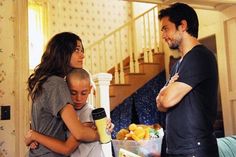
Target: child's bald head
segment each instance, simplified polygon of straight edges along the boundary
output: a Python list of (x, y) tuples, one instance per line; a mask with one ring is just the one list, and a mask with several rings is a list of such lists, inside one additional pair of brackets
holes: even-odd
[(78, 68), (74, 69), (67, 75), (66, 80), (69, 86), (73, 80), (81, 81), (82, 80), (88, 80), (90, 84), (91, 82), (89, 73), (85, 70), (81, 68)]
[(69, 89), (70, 89), (72, 101), (74, 102), (74, 105), (75, 109), (80, 109), (84, 107), (82, 106), (85, 106), (89, 95), (91, 91), (92, 85), (91, 87), (91, 82), (89, 73), (85, 70), (81, 68), (77, 68), (79, 69), (74, 69), (67, 75), (66, 80), (68, 84)]

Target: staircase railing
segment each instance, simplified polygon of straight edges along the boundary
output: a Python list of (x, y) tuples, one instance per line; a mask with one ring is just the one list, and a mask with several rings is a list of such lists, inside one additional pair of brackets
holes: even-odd
[(158, 15), (157, 5), (138, 16), (132, 19), (128, 22), (103, 37), (102, 38), (86, 48), (85, 49), (85, 68), (89, 70), (93, 74), (103, 72), (107, 72), (114, 67), (114, 83), (118, 84), (124, 84), (124, 69), (125, 59), (129, 59), (130, 73), (139, 73), (139, 67), (138, 60), (142, 52), (144, 56), (144, 62), (149, 63), (147, 62), (153, 63), (153, 58), (152, 52), (158, 52), (159, 35), (158, 22), (157, 13)]

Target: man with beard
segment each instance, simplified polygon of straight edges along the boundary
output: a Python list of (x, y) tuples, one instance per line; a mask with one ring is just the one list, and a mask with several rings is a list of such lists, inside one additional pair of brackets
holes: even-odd
[(159, 18), (161, 25), (162, 37), (168, 45), (170, 49), (178, 49), (181, 54), (181, 59), (172, 67), (170, 74), (170, 78), (166, 85), (162, 88), (157, 96), (156, 101), (157, 107), (159, 111), (166, 112), (166, 132), (165, 137), (167, 157), (219, 157), (217, 143), (214, 134), (213, 125), (216, 118), (217, 110), (218, 77), (217, 64), (214, 54), (197, 40), (198, 34), (198, 18), (196, 13), (192, 7), (182, 3), (175, 3), (168, 8), (160, 10), (159, 14)]

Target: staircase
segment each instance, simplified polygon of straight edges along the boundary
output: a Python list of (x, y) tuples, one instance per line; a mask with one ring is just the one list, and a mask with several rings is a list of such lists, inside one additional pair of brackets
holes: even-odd
[[(118, 84), (114, 83), (114, 78), (111, 83), (110, 88), (110, 107), (111, 111), (121, 103), (128, 97), (154, 77), (159, 73), (163, 71), (164, 69), (164, 54), (162, 53), (153, 53), (153, 63), (145, 63), (142, 55), (138, 61), (139, 61), (139, 66), (140, 72), (138, 73), (130, 73), (129, 70), (129, 63), (124, 64), (125, 74), (124, 73), (125, 79), (125, 83), (123, 84)], [(114, 68), (108, 71), (108, 72), (112, 74), (114, 77)]]
[(132, 19), (124, 25), (119, 27), (85, 49), (85, 63), (84, 67), (89, 70), (92, 74), (101, 73), (111, 73), (113, 77), (110, 87), (110, 109), (111, 111), (120, 104), (124, 100), (150, 80), (159, 73), (164, 70), (164, 54), (159, 52), (158, 44), (159, 45), (158, 12), (157, 5), (142, 14)]

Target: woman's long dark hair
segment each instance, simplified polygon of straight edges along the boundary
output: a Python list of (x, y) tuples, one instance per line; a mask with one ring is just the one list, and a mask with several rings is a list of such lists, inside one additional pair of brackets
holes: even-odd
[(42, 92), (42, 86), (43, 84), (50, 76), (55, 75), (61, 77), (62, 77), (66, 76), (69, 71), (71, 70), (70, 63), (71, 56), (72, 54), (75, 50), (77, 45), (77, 41), (80, 41), (82, 44), (82, 41), (79, 36), (70, 32), (64, 32), (62, 33), (56, 34), (48, 43), (41, 59), (41, 63), (35, 68), (33, 74), (30, 75), (28, 79), (28, 85), (29, 97), (31, 97), (32, 101), (34, 101), (36, 97), (40, 95)]

